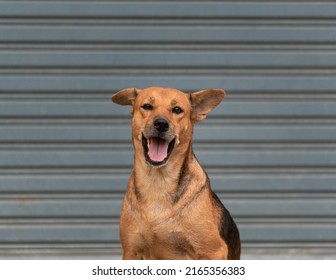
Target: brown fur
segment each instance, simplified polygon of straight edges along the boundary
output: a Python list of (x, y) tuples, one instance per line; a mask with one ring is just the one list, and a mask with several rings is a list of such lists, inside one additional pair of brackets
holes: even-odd
[[(238, 230), (231, 216), (211, 189), (208, 177), (194, 155), (192, 148), (193, 127), (196, 122), (202, 121), (211, 110), (219, 104), (224, 97), (224, 91), (217, 89), (209, 89), (190, 94), (186, 94), (175, 89), (154, 87), (141, 90), (132, 88), (122, 90), (112, 96), (113, 102), (122, 105), (132, 105), (132, 134), (135, 153), (134, 158), (134, 168), (129, 180), (127, 192), (123, 204), (120, 222), (120, 236), (123, 249), (123, 259), (240, 259), (240, 242)], [(173, 149), (165, 162), (156, 163), (151, 162), (146, 158), (145, 151), (146, 144), (153, 135), (160, 137), (170, 143), (175, 143)], [(165, 131), (158, 131), (154, 124), (157, 119), (164, 120), (168, 123)], [(181, 113), (176, 107), (182, 109)]]

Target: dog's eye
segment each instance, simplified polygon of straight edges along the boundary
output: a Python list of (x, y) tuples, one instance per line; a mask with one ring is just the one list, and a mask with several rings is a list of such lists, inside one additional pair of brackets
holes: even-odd
[(181, 114), (183, 112), (182, 108), (181, 108), (177, 106), (173, 108), (172, 111), (173, 113), (177, 114)]
[(145, 110), (152, 110), (153, 108), (153, 106), (152, 105), (147, 103), (148, 104), (145, 104), (141, 107)]

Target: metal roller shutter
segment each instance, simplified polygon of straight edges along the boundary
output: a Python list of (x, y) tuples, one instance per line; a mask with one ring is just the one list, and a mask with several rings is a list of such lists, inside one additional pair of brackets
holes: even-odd
[(133, 158), (131, 145), (129, 108), (121, 108), (109, 102), (111, 94), (125, 87), (169, 86), (189, 92), (211, 87), (224, 88), (229, 93), (224, 101), (195, 132), (195, 152), (211, 177), (213, 187), (235, 218), (241, 231), (243, 258), (334, 258), (336, 254), (336, 76), (336, 3), (328, 1), (120, 1), (0, 1), (0, 258), (120, 258), (118, 218)]

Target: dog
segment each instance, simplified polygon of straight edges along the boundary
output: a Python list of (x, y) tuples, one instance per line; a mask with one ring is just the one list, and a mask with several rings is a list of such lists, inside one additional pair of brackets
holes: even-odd
[(120, 217), (120, 238), (123, 250), (123, 260), (186, 259), (204, 259), (208, 260), (231, 259), (240, 259), (240, 240), (238, 228), (230, 214), (210, 187), (210, 182), (208, 176), (194, 155), (192, 147), (192, 140), (194, 125), (206, 118), (207, 114), (215, 108), (224, 98), (225, 92), (220, 89), (207, 89), (189, 94), (170, 88), (151, 87), (144, 89), (128, 88), (115, 93), (112, 97), (112, 101), (120, 105), (132, 105), (132, 137), (134, 149), (134, 167), (128, 183), (128, 189), (125, 196)]

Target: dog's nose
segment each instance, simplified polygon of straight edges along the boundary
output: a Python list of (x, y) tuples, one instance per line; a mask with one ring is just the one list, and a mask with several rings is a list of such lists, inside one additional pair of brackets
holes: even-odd
[(156, 119), (153, 124), (157, 131), (162, 132), (166, 132), (169, 128), (169, 123), (164, 119)]

